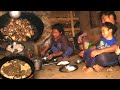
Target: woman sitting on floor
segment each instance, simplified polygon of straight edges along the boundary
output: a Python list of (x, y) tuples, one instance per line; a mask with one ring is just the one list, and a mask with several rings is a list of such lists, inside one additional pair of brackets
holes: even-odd
[(48, 49), (51, 49), (53, 53), (48, 56), (48, 59), (50, 59), (60, 56), (64, 57), (63, 58), (63, 60), (65, 60), (71, 56), (73, 52), (73, 45), (72, 44), (65, 35), (64, 33), (64, 29), (62, 25), (63, 24), (58, 23), (56, 25), (55, 23), (52, 27), (52, 32), (50, 41), (50, 45), (45, 48), (41, 53), (42, 58), (44, 55), (45, 57), (45, 53), (46, 53)]

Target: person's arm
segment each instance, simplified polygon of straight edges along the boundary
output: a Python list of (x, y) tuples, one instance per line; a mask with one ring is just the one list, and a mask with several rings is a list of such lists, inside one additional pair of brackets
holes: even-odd
[(115, 52), (117, 48), (117, 45), (115, 44), (110, 47), (104, 48), (105, 49), (93, 50), (91, 53), (91, 57), (95, 57), (95, 56), (105, 52)]
[(94, 46), (93, 46), (89, 49), (94, 50), (96, 49), (96, 48), (95, 44)]
[(45, 52), (51, 47), (47, 46), (46, 47), (43, 51), (44, 52)]
[(44, 45), (47, 46), (41, 51), (41, 55), (42, 57), (46, 55), (45, 54), (50, 47), (51, 47), (52, 41), (52, 37), (50, 35), (50, 38), (46, 41)]
[(49, 59), (51, 59), (57, 56), (59, 56), (63, 54), (63, 53), (64, 52), (60, 51), (49, 55), (48, 58)]
[(41, 55), (42, 57), (45, 56), (46, 51), (51, 47), (49, 46), (47, 46), (42, 50)]
[(53, 54), (54, 57), (62, 55), (64, 53), (61, 51), (54, 53)]

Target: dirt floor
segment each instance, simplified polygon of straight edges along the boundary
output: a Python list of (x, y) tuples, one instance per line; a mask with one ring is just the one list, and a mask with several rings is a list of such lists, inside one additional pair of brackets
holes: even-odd
[(34, 78), (37, 79), (120, 79), (120, 67), (118, 66), (111, 67), (107, 67), (102, 70), (99, 72), (94, 72), (96, 71), (90, 72), (84, 72), (82, 69), (85, 64), (83, 63), (85, 62), (83, 62), (79, 64), (75, 64), (75, 61), (81, 58), (77, 55), (75, 55), (71, 57), (70, 58), (69, 60), (71, 65), (72, 64), (78, 65), (78, 69), (75, 71), (67, 73), (65, 72), (60, 72), (59, 69), (61, 66), (57, 66), (56, 64), (44, 66), (42, 68), (40, 71), (35, 71)]

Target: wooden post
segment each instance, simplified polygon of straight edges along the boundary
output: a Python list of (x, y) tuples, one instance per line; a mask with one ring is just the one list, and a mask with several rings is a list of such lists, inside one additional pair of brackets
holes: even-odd
[(74, 20), (73, 13), (74, 12), (70, 11), (71, 23), (71, 27), (72, 31), (73, 41), (74, 48), (75, 50), (74, 39), (75, 35), (74, 24)]
[(70, 11), (71, 22), (71, 26), (73, 38), (75, 36), (74, 25), (74, 19), (72, 11)]
[(90, 21), (89, 11), (80, 11), (79, 17), (80, 19), (80, 29), (84, 32), (89, 32), (91, 28)]

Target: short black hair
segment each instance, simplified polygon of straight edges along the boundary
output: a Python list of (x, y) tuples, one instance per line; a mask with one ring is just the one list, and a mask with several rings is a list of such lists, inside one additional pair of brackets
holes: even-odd
[(102, 23), (102, 26), (104, 26), (108, 28), (108, 29), (112, 29), (112, 34), (114, 35), (117, 30), (117, 26), (116, 25), (109, 22), (104, 22), (106, 23)]
[(64, 33), (64, 28), (62, 24), (61, 23), (57, 23), (52, 26), (52, 30), (55, 29), (57, 29), (60, 33), (61, 31), (63, 35)]
[(99, 17), (100, 21), (103, 15), (109, 15), (107, 16), (112, 15), (113, 15), (115, 21), (116, 19), (116, 15), (114, 11), (102, 11), (99, 13)]

